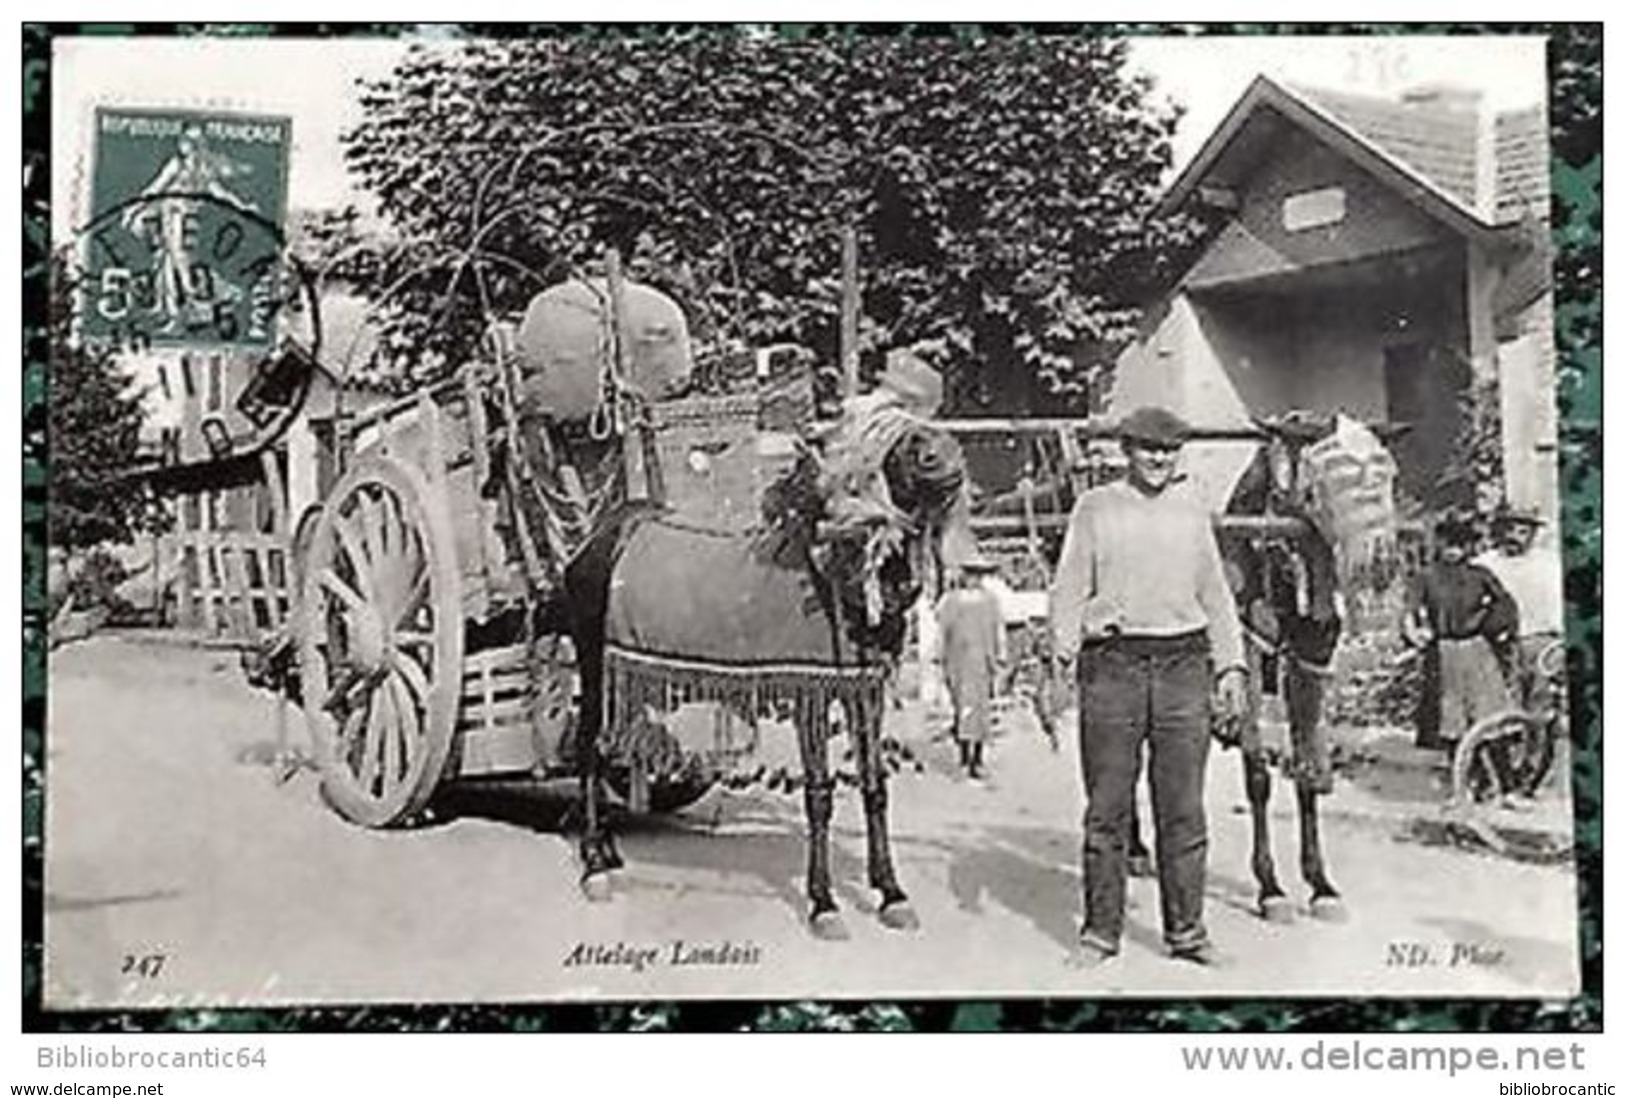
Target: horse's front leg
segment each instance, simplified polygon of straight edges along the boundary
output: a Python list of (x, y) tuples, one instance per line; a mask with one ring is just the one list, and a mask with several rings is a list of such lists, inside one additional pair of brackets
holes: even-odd
[(580, 846), (583, 892), (590, 901), (608, 900), (611, 890), (610, 872), (623, 866), (612, 836), (604, 824), (604, 810), (600, 799), (601, 761), (599, 741), (603, 708), (602, 683), (602, 656), (582, 658), (582, 702), (578, 749), (578, 761), (585, 820)]
[(802, 761), (808, 849), (807, 887), (810, 906), (809, 923), (815, 936), (835, 940), (847, 938), (848, 934), (832, 893), (829, 865), (829, 830), (833, 813), (834, 783), (828, 766), (827, 718), (807, 712), (811, 706), (804, 706), (798, 715), (797, 728)]
[(1292, 908), (1278, 880), (1273, 856), (1269, 820), (1269, 809), (1272, 781), (1268, 759), (1262, 751), (1244, 749), (1243, 758), (1246, 790), (1252, 825), (1251, 867), (1258, 887), (1259, 912), (1267, 921), (1288, 923), (1292, 918)]
[(1320, 793), (1310, 781), (1300, 780), (1297, 785), (1300, 831), (1301, 866), (1304, 879), (1311, 889), (1310, 912), (1317, 918), (1333, 921), (1344, 919), (1346, 912), (1341, 895), (1331, 882), (1325, 870), (1321, 844), (1317, 807)]
[(1308, 670), (1294, 665), (1287, 671), (1286, 696), (1296, 769), (1301, 869), (1304, 881), (1310, 888), (1310, 911), (1315, 917), (1335, 921), (1342, 919), (1346, 914), (1341, 895), (1331, 882), (1325, 868), (1318, 816), (1318, 799), (1330, 789), (1331, 775), (1329, 751), (1320, 722), (1325, 679)]
[(851, 731), (858, 770), (866, 821), (868, 876), (870, 885), (880, 893), (879, 919), (884, 926), (893, 929), (914, 929), (919, 925), (917, 916), (897, 880), (891, 856), (888, 828), (888, 796), (884, 761), (881, 757), (882, 710), (862, 707), (851, 721)]

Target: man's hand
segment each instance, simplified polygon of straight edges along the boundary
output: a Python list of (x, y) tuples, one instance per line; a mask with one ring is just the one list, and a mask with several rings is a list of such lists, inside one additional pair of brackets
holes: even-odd
[(1250, 701), (1248, 690), (1248, 671), (1242, 667), (1237, 666), (1227, 668), (1220, 672), (1216, 685), (1219, 714), (1222, 720), (1229, 722), (1239, 722), (1247, 718)]
[(1225, 748), (1240, 747), (1248, 727), (1247, 712), (1250, 703), (1247, 690), (1247, 671), (1240, 667), (1230, 667), (1221, 672), (1217, 679), (1213, 701), (1214, 710), (1212, 729), (1214, 738)]
[(1083, 607), (1081, 625), (1082, 633), (1084, 637), (1097, 639), (1114, 635), (1122, 631), (1124, 617), (1122, 611), (1112, 600), (1096, 597), (1088, 600)]

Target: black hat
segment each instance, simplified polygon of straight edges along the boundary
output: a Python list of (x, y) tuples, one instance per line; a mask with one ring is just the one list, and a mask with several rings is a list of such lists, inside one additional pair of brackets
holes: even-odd
[(1122, 442), (1146, 444), (1154, 446), (1175, 447), (1182, 445), (1190, 435), (1191, 429), (1188, 423), (1168, 409), (1158, 406), (1145, 406), (1134, 410), (1121, 420), (1119, 431)]

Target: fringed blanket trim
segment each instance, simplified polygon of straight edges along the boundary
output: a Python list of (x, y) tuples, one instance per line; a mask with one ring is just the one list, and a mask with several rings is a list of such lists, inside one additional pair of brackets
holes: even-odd
[[(700, 765), (720, 772), (739, 764), (756, 750), (759, 719), (764, 718), (793, 722), (803, 740), (825, 745), (838, 729), (881, 720), (887, 679), (884, 668), (790, 663), (749, 665), (708, 663), (606, 646), (604, 680), (606, 721), (601, 741), (605, 757), (625, 765), (646, 781), (676, 777)], [(661, 719), (685, 705), (716, 705), (710, 744), (680, 743)]]
[(763, 661), (759, 662), (694, 660), (660, 653), (653, 653), (608, 643), (605, 647), (606, 661), (656, 669), (739, 678), (770, 676), (805, 676), (882, 682), (887, 676), (887, 669), (879, 664), (838, 665), (807, 661)]

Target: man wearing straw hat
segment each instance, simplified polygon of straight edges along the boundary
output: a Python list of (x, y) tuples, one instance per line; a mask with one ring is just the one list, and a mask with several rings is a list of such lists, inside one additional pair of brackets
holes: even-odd
[(1520, 623), (1516, 675), (1524, 707), (1537, 712), (1551, 704), (1548, 684), (1536, 665), (1539, 658), (1552, 644), (1561, 644), (1564, 635), (1561, 561), (1551, 545), (1539, 546), (1536, 541), (1544, 520), (1533, 510), (1502, 503), (1493, 520), (1496, 546), (1475, 561), (1495, 575), (1517, 606)]
[[(1536, 510), (1503, 503), (1495, 514), (1492, 529), (1497, 546), (1474, 560), (1498, 579), (1517, 609), (1518, 635), (1503, 654), (1519, 705), (1531, 713), (1544, 714), (1560, 705), (1556, 677), (1563, 673), (1563, 566), (1553, 543), (1538, 537), (1545, 522)], [(1539, 764), (1526, 767), (1524, 782), (1506, 791), (1510, 797), (1533, 799), (1549, 768)], [(1552, 750), (1552, 744), (1537, 725), (1529, 726), (1522, 744), (1526, 757)]]
[(1171, 956), (1206, 966), (1218, 962), (1202, 917), (1208, 840), (1204, 795), (1215, 677), (1222, 716), (1237, 718), (1247, 709), (1246, 667), (1238, 610), (1225, 577), (1210, 514), (1175, 475), (1178, 455), (1191, 430), (1178, 416), (1160, 407), (1145, 407), (1132, 412), (1120, 424), (1120, 439), (1128, 464), (1127, 479), (1083, 492), (1073, 510), (1051, 592), (1055, 652), (1078, 663), (1082, 768), (1087, 801), (1083, 854), (1085, 917), (1077, 957), (1084, 966), (1106, 962), (1118, 953), (1123, 932), (1131, 820), (1143, 746), (1148, 746), (1163, 937)]

